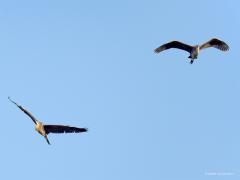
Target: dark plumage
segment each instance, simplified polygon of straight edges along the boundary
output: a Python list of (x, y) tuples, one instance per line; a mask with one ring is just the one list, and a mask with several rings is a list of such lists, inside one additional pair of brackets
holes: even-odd
[(172, 41), (170, 42), (165, 44), (159, 47), (154, 50), (155, 53), (160, 53), (160, 52), (171, 48), (175, 48), (187, 51), (188, 51), (190, 54), (192, 50), (192, 46), (188, 45), (178, 41)]
[(46, 134), (53, 133), (78, 133), (85, 132), (88, 130), (85, 128), (80, 128), (67, 126), (61, 125), (44, 125), (44, 129), (46, 133)]
[(209, 47), (213, 47), (218, 49), (222, 51), (228, 51), (229, 49), (229, 47), (225, 42), (215, 38), (213, 39), (212, 39), (209, 41), (201, 45), (200, 48), (201, 50)]
[(33, 115), (21, 106), (17, 104), (17, 103), (10, 99), (12, 98), (8, 97), (9, 100), (13, 103), (27, 115), (31, 118), (31, 119), (36, 125), (36, 121), (37, 121)]
[(195, 58), (196, 60), (200, 51), (201, 50), (206, 48), (213, 47), (218, 49), (222, 51), (227, 51), (229, 50), (229, 46), (224, 42), (218, 39), (215, 38), (201, 45), (191, 46), (178, 41), (172, 41), (168, 43), (164, 44), (160, 46), (154, 50), (155, 53), (159, 53), (163, 51), (171, 48), (175, 48), (179, 49), (184, 50), (190, 53), (190, 54), (189, 58), (191, 59), (190, 63), (192, 64)]
[(45, 125), (41, 122), (36, 119), (30, 112), (25, 109), (20, 105), (19, 105), (8, 97), (9, 100), (13, 103), (21, 110), (30, 117), (35, 124), (35, 130), (41, 134), (46, 140), (49, 145), (50, 143), (47, 136), (50, 133), (76, 133), (87, 132), (87, 129), (85, 128), (81, 128), (68, 126), (62, 125)]

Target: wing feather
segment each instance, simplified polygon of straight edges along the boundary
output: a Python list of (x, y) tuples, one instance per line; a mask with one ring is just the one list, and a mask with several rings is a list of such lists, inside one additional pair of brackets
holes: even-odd
[(62, 125), (44, 125), (44, 129), (47, 134), (52, 133), (78, 133), (85, 132), (88, 130), (85, 128), (81, 128), (68, 126)]
[(28, 111), (22, 107), (22, 106), (17, 104), (17, 103), (10, 99), (12, 98), (8, 97), (9, 100), (13, 103), (21, 110), (32, 119), (32, 120), (36, 125), (36, 121), (37, 121), (35, 117)]
[(222, 51), (228, 51), (229, 49), (229, 47), (225, 42), (215, 38), (214, 38), (209, 41), (205, 43), (200, 46), (200, 49), (204, 49), (206, 48), (213, 47), (218, 49)]
[(187, 51), (187, 52), (191, 53), (191, 52), (193, 48), (192, 46), (188, 45), (178, 41), (171, 41), (171, 42), (164, 44), (160, 46), (154, 50), (155, 53), (159, 53), (163, 51), (171, 48), (175, 48)]

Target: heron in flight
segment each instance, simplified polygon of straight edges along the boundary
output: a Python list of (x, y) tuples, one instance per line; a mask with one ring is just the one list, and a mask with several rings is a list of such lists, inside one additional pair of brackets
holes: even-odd
[(159, 53), (163, 51), (171, 48), (175, 48), (179, 49), (184, 50), (190, 53), (190, 55), (191, 56), (187, 57), (191, 59), (190, 64), (194, 63), (195, 58), (196, 60), (200, 51), (201, 50), (206, 48), (213, 47), (218, 49), (222, 51), (227, 51), (229, 50), (229, 46), (224, 42), (218, 39), (214, 38), (201, 45), (197, 45), (193, 46), (186, 44), (183, 43), (178, 41), (172, 41), (168, 43), (162, 45), (154, 50), (155, 53)]
[(34, 123), (35, 125), (35, 130), (43, 136), (45, 136), (44, 137), (49, 145), (50, 145), (50, 143), (47, 136), (50, 133), (77, 133), (86, 132), (87, 130), (86, 128), (70, 127), (71, 126), (59, 125), (45, 125), (41, 122), (36, 119), (30, 112), (25, 109), (20, 105), (19, 105), (15, 102), (9, 97), (7, 98), (13, 103), (21, 110), (27, 115), (29, 116)]

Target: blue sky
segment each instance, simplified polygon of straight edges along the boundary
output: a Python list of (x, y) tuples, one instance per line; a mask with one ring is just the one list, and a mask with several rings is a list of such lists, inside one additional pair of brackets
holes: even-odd
[[(238, 1), (230, 0), (225, 2), (204, 0), (198, 3), (189, 0), (149, 1), (87, 1), (83, 2), (75, 0), (63, 1), (11, 1), (0, 2), (0, 54), (1, 64), (0, 68), (1, 88), (0, 92), (1, 122), (0, 179), (46, 179), (125, 180), (164, 179), (168, 180), (213, 179), (239, 179), (240, 173), (239, 161), (240, 143), (239, 119), (240, 87), (239, 75), (240, 57), (239, 50), (240, 14)], [(153, 53), (154, 48), (171, 40), (178, 40), (191, 44), (203, 43), (213, 37), (217, 37), (230, 44), (230, 52), (223, 53), (215, 49), (208, 49), (203, 51), (193, 65), (189, 65), (188, 53), (177, 50), (170, 50), (157, 55)], [(44, 139), (35, 131), (32, 121), (16, 107), (7, 100), (8, 96), (29, 110), (41, 121), (47, 124), (63, 124), (89, 128), (89, 133), (60, 135), (50, 134), (49, 139), (52, 145), (48, 146)]]

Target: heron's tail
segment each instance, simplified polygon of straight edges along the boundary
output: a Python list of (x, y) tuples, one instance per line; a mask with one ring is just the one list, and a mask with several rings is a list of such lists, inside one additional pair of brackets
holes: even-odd
[(51, 145), (49, 141), (47, 136), (44, 136), (48, 144)]

